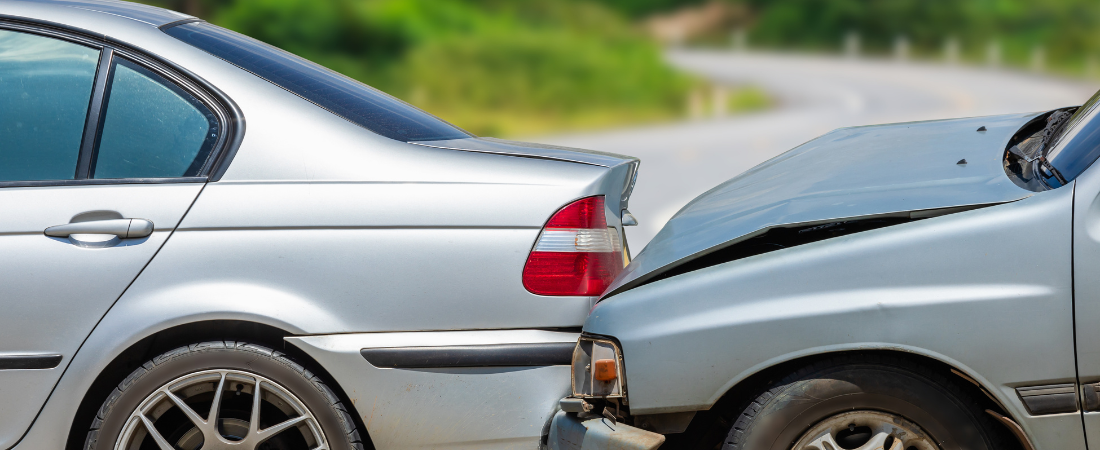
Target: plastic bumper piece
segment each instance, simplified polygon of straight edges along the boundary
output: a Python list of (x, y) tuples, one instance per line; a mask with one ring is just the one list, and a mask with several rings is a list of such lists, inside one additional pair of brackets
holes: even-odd
[(606, 418), (598, 417), (585, 420), (580, 418), (575, 414), (558, 411), (552, 420), (547, 443), (548, 450), (655, 450), (665, 441), (665, 436), (620, 423), (616, 423)]

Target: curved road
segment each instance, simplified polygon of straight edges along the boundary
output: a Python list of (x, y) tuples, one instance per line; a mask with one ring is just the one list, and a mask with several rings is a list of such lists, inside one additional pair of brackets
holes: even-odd
[(631, 129), (537, 138), (533, 141), (633, 155), (642, 159), (640, 174), (629, 208), (641, 225), (627, 230), (632, 251), (636, 255), (677, 210), (697, 195), (774, 156), (833, 129), (848, 126), (1037, 111), (1084, 103), (1100, 85), (1006, 70), (878, 60), (854, 60), (835, 57), (693, 50), (674, 50), (667, 55), (672, 65), (720, 84), (760, 86), (778, 101), (778, 106), (766, 112)]

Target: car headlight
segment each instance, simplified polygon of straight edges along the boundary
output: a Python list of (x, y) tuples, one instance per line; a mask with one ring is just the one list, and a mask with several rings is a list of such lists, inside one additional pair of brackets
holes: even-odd
[(592, 337), (581, 336), (573, 353), (572, 372), (572, 385), (573, 397), (588, 398), (624, 398), (622, 354), (617, 344), (610, 340)]

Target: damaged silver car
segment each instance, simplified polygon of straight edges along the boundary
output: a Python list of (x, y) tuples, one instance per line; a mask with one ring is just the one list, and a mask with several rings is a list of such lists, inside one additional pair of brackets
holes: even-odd
[(705, 193), (680, 210), (613, 283), (588, 317), (573, 362), (573, 390), (552, 423), (548, 444), (552, 448), (721, 448), (727, 450), (975, 450), (998, 449), (1080, 450), (1100, 447), (1100, 297), (1100, 168), (1089, 168), (1100, 153), (1099, 93), (1081, 107), (1038, 113), (848, 128), (833, 131), (766, 162)]

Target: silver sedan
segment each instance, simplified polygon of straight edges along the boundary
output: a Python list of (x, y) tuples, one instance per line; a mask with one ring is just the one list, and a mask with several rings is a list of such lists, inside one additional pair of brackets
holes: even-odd
[(1045, 112), (839, 129), (804, 144), (710, 190), (680, 210), (614, 282), (587, 319), (574, 360), (572, 397), (565, 399), (550, 431), (553, 448), (598, 448), (599, 442), (616, 442), (628, 448), (721, 448), (727, 450), (982, 450), (1005, 449), (1082, 450), (1100, 445), (1100, 301), (1100, 166), (1100, 92), (1084, 105)]
[(0, 1), (0, 329), (0, 449), (259, 449), (537, 448), (560, 398), (569, 392), (568, 365), (580, 328), (593, 303), (626, 264), (622, 221), (638, 164), (636, 158), (475, 137), (392, 97), (260, 42), (175, 12), (123, 2), (83, 0)]

